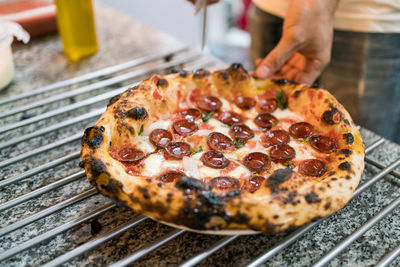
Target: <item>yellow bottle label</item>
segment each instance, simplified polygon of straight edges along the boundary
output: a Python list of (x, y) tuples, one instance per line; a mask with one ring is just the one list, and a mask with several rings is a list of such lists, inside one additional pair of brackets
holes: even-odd
[(57, 8), (57, 21), (59, 33), (62, 40), (64, 52), (69, 59), (75, 61), (93, 54), (97, 52), (98, 48), (95, 27), (94, 15), (93, 11), (92, 0), (54, 0)]

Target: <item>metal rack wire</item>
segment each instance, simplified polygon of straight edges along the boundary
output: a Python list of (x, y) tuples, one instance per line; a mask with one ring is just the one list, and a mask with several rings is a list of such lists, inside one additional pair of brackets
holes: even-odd
[[(4, 178), (0, 182), (1, 195), (3, 200), (0, 205), (0, 214), (6, 217), (12, 216), (13, 220), (0, 228), (0, 240), (14, 240), (9, 245), (2, 246), (0, 252), (0, 264), (5, 262), (18, 265), (22, 263), (12, 259), (24, 252), (39, 247), (45, 242), (57, 239), (59, 235), (66, 233), (80, 226), (96, 220), (108, 212), (119, 209), (118, 205), (99, 195), (94, 188), (86, 187), (83, 191), (42, 209), (31, 211), (31, 205), (24, 205), (37, 198), (52, 201), (45, 196), (75, 182), (84, 181), (85, 173), (80, 169), (69, 174), (67, 164), (79, 160), (79, 146), (77, 142), (81, 138), (83, 127), (92, 124), (104, 110), (104, 103), (111, 97), (124, 91), (145, 77), (157, 72), (168, 72), (174, 68), (220, 67), (222, 63), (185, 48), (163, 54), (144, 57), (44, 87), (22, 94), (0, 100), (0, 118), (8, 119), (0, 125), (0, 132), (4, 137), (0, 138), (1, 174)], [(138, 215), (115, 227), (109, 227), (97, 235), (67, 251), (63, 250), (52, 258), (42, 260), (43, 255), (36, 255), (38, 263), (53, 266), (66, 263), (81, 255), (86, 255), (106, 242), (128, 232), (149, 220), (146, 216)], [(316, 266), (324, 266), (346, 249), (360, 237), (400, 206), (400, 198), (397, 197), (352, 233), (339, 242), (321, 257), (311, 260)], [(112, 266), (125, 266), (131, 264), (148, 255), (170, 242), (175, 242), (184, 235), (195, 235), (182, 230), (173, 229), (165, 226), (167, 233), (148, 243), (140, 246), (132, 253), (127, 253), (124, 257), (111, 261), (104, 259), (103, 263), (113, 263)], [(262, 253), (250, 259), (245, 265), (256, 266), (266, 262), (313, 230), (322, 222), (331, 218), (327, 217), (302, 227), (290, 233), (282, 235), (280, 239)], [(389, 175), (400, 179), (400, 173), (394, 169), (400, 165), (400, 158), (387, 166), (367, 155), (384, 144), (384, 140), (380, 138), (366, 147), (366, 163), (378, 169), (378, 172), (359, 186), (352, 199), (356, 199), (373, 185)], [(82, 203), (91, 210), (83, 214), (67, 219), (57, 226), (33, 236), (19, 233), (19, 237), (9, 236), (28, 227), (36, 222), (48, 219), (52, 215), (68, 210), (82, 209)], [(180, 266), (194, 266), (238, 240), (239, 236), (234, 235), (220, 238), (202, 251), (193, 253), (190, 257), (180, 262)], [(56, 172), (57, 168), (68, 174), (55, 179), (42, 186), (34, 186), (33, 190), (24, 189), (22, 194), (13, 198), (13, 191), (17, 186), (35, 180), (40, 180), (41, 174)], [(400, 255), (400, 248), (398, 243), (396, 248), (387, 251), (377, 264), (381, 266), (387, 266)], [(92, 95), (71, 104), (58, 106), (49, 110), (47, 106), (66, 99), (70, 99), (88, 93)], [(68, 130), (69, 134), (51, 142), (40, 144), (49, 134)], [(50, 97), (24, 103), (20, 101), (52, 92)], [(21, 114), (36, 109), (36, 114), (30, 118), (19, 120)], [(101, 205), (93, 209), (87, 202), (95, 198), (100, 199)], [(25, 169), (20, 168), (28, 162), (33, 162), (33, 167)], [(51, 159), (44, 162), (36, 159), (42, 158), (49, 153)], [(64, 147), (70, 147), (63, 155), (57, 152)], [(111, 88), (99, 94), (98, 89)], [(23, 152), (18, 154), (20, 145)], [(76, 88), (80, 83), (85, 85)], [(77, 113), (82, 108), (84, 112)]]

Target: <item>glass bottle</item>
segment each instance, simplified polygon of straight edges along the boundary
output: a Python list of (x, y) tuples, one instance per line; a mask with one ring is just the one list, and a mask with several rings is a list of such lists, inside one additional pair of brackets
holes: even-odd
[(80, 59), (91, 55), (97, 52), (98, 48), (95, 27), (92, 0), (55, 0), (57, 11), (57, 21), (59, 33), (61, 37), (63, 45), (63, 50), (67, 57), (74, 61), (76, 61)]

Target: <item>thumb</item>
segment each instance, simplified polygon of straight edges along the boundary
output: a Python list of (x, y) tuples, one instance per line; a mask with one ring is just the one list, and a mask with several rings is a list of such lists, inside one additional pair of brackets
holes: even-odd
[(280, 70), (281, 68), (293, 54), (296, 50), (295, 45), (291, 42), (286, 41), (283, 37), (278, 44), (263, 60), (258, 66), (256, 70), (256, 75), (260, 78), (267, 78)]

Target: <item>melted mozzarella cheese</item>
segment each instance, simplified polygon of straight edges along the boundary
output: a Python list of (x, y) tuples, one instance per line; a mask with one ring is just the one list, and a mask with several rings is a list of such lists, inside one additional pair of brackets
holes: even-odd
[(143, 132), (141, 136), (149, 136), (152, 131), (158, 128), (168, 130), (169, 126), (173, 123), (169, 120), (160, 120), (151, 124), (147, 124), (145, 127)]
[(146, 154), (154, 151), (155, 149), (155, 148), (151, 143), (148, 136), (142, 136), (142, 135), (136, 137), (133, 142), (133, 145), (138, 148)]
[(230, 128), (226, 125), (220, 121), (216, 119), (212, 118), (206, 123), (214, 127), (213, 131), (222, 133), (228, 136), (229, 136), (229, 130)]
[[(200, 152), (180, 160), (166, 160), (162, 154), (158, 153), (152, 154), (142, 161), (143, 167), (142, 175), (152, 177), (156, 177), (168, 170), (182, 170), (189, 176), (201, 179), (208, 177), (216, 177), (221, 176), (221, 169), (216, 169), (206, 166), (201, 160), (202, 153)], [(249, 178), (253, 174), (240, 162), (246, 155), (252, 152), (260, 152), (268, 154), (270, 148), (265, 148), (261, 143), (260, 137), (265, 133), (258, 131), (253, 138), (247, 141), (245, 145), (241, 148), (235, 149), (231, 152), (223, 154), (230, 160), (236, 162), (239, 166), (228, 172), (223, 176), (228, 176), (236, 178)], [(190, 143), (193, 151), (197, 148), (193, 145), (203, 144), (203, 150), (207, 152), (208, 148), (204, 143), (209, 133), (214, 132), (219, 132), (229, 136), (229, 127), (214, 117), (206, 123), (214, 128), (211, 130), (205, 129), (201, 129), (196, 132), (188, 139), (184, 138), (183, 141)], [(134, 142), (143, 152), (148, 153), (154, 151), (154, 147), (149, 140), (148, 136), (155, 128), (170, 129), (172, 124), (172, 120), (160, 120), (146, 127), (142, 135), (137, 137)], [(314, 158), (313, 153), (306, 143), (292, 139), (288, 144), (296, 150), (296, 155), (294, 161)], [(291, 119), (295, 121), (303, 121), (302, 117), (292, 112), (288, 109), (282, 110), (278, 109), (272, 113), (277, 119)], [(255, 108), (245, 111), (244, 115), (248, 118), (244, 123), (254, 131), (259, 127), (254, 123), (254, 119), (258, 114)], [(230, 104), (226, 99), (219, 98), (223, 104), (221, 110), (233, 111), (243, 115), (243, 111), (234, 104)], [(279, 163), (274, 163), (272, 161), (268, 172), (271, 173), (279, 168), (286, 167)], [(287, 131), (290, 126), (289, 122), (281, 122), (280, 127)], [(193, 142), (194, 138), (202, 139), (202, 142)]]
[(155, 153), (150, 155), (147, 158), (142, 161), (143, 167), (142, 171), (141, 169), (141, 174), (144, 176), (154, 177), (159, 176), (159, 175), (167, 170), (178, 170), (182, 169), (182, 161), (180, 160), (165, 160), (163, 156), (164, 155), (158, 154), (160, 153)]
[(282, 110), (278, 108), (271, 114), (273, 115), (278, 119), (284, 119), (282, 118), (288, 119), (292, 119), (300, 121), (304, 120), (303, 119), (303, 118), (295, 113), (291, 112), (288, 108), (283, 110)]

